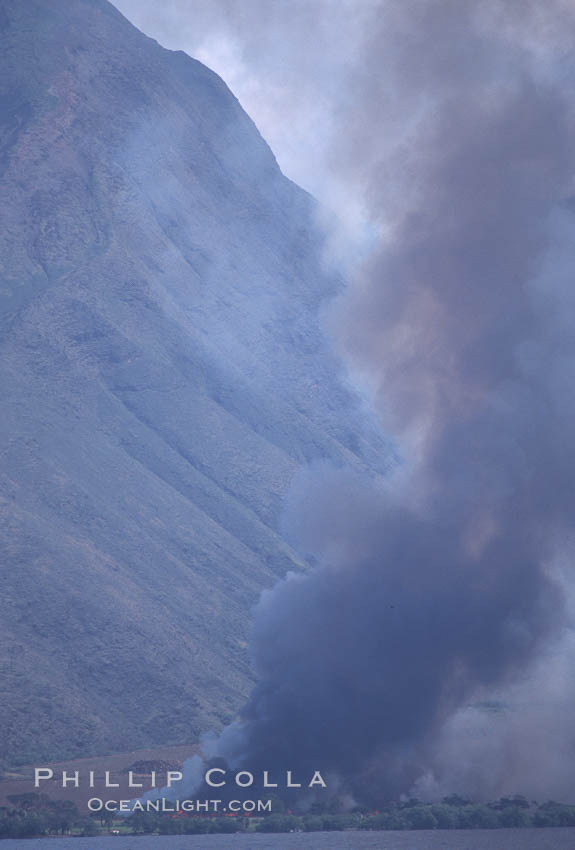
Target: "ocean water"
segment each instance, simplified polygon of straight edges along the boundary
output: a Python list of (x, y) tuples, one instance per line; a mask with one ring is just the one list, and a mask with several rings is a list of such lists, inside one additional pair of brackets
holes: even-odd
[(575, 850), (575, 828), (534, 829), (401, 831), (363, 832), (358, 831), (284, 834), (248, 834), (193, 836), (158, 836), (33, 839), (9, 839), (1, 842), (0, 850), (99, 850), (237, 850), (322, 850)]

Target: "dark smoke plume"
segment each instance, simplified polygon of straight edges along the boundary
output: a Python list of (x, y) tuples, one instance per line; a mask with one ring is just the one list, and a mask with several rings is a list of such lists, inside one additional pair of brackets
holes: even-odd
[(573, 169), (573, 62), (560, 52), (564, 33), (574, 34), (575, 15), (540, 3), (411, 2), (378, 5), (361, 66), (351, 76), (341, 118), (351, 130), (332, 154), (342, 173), (364, 187), (371, 215), (382, 233), (380, 245), (338, 309), (335, 324), (349, 358), (370, 382), (386, 429), (397, 435), (403, 459), (386, 486), (353, 481), (344, 473), (312, 472), (293, 496), (289, 522), (302, 550), (315, 556), (320, 565), (304, 577), (290, 577), (261, 600), (254, 631), (253, 652), (259, 682), (238, 724), (223, 735), (221, 751), (246, 764), (331, 772), (360, 797), (382, 800), (407, 791), (432, 762), (434, 741), (446, 719), (481, 687), (498, 685), (525, 668), (563, 617), (563, 601), (550, 569), (572, 520), (575, 503), (574, 404), (575, 344), (568, 244), (575, 241), (575, 219), (570, 202)]
[[(549, 639), (568, 622), (564, 593), (554, 574), (555, 560), (563, 554), (575, 506), (575, 289), (575, 206), (572, 199), (575, 12), (569, 3), (522, 0), (364, 0), (360, 2), (362, 34), (340, 64), (331, 96), (327, 173), (363, 205), (377, 246), (334, 311), (333, 330), (352, 369), (371, 389), (384, 428), (396, 437), (400, 461), (388, 481), (359, 482), (343, 471), (311, 470), (294, 488), (286, 522), (301, 551), (319, 562), (306, 576), (291, 576), (262, 598), (257, 614), (251, 648), (259, 681), (239, 721), (224, 731), (216, 750), (235, 764), (329, 773), (360, 799), (380, 800), (404, 793), (437, 762), (440, 733), (455, 712), (478, 692), (504, 686), (532, 665)], [(315, 92), (309, 70), (316, 42), (308, 33), (346, 33), (335, 3), (270, 3), (246, 0), (236, 25), (256, 69), (282, 82), (282, 92)], [(294, 61), (274, 67), (274, 38), (281, 38), (284, 52), (294, 42)], [(197, 5), (232, 17), (241, 8), (221, 1)], [(320, 85), (330, 76), (322, 59)], [(313, 27), (313, 10), (327, 23)]]

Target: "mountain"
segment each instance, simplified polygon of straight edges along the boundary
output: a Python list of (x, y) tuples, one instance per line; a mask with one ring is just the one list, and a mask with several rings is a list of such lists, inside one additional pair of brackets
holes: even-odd
[(240, 706), (253, 683), (247, 648), (251, 609), (261, 591), (290, 570), (305, 569), (279, 531), (283, 499), (299, 466), (319, 458), (358, 468), (381, 468), (385, 445), (344, 383), (321, 326), (322, 310), (342, 284), (324, 268), (313, 199), (283, 176), (270, 149), (221, 78), (184, 53), (168, 51), (138, 31), (107, 0), (0, 0), (0, 181), (0, 393), (1, 604), (0, 627), (0, 760), (22, 762), (193, 741), (202, 730), (221, 727)]

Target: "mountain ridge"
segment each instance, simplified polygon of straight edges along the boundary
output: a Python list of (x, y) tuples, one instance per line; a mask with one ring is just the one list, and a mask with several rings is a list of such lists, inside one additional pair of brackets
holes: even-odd
[(343, 284), (322, 265), (322, 245), (310, 196), (285, 178), (259, 132), (220, 78), (184, 53), (172, 53), (140, 33), (105, 0), (77, 0), (59, 7), (45, 0), (1, 0), (0, 25), (4, 42), (0, 98), (5, 105), (0, 163), (3, 196), (0, 279), (2, 419), (0, 423), (3, 565), (0, 711), (3, 718), (0, 759), (26, 761), (185, 743), (231, 719), (254, 681), (247, 652), (250, 612), (261, 591), (288, 571), (305, 567), (278, 530), (282, 504), (292, 479), (302, 465), (319, 459), (359, 469), (382, 468), (386, 448), (375, 426), (365, 421), (358, 401), (343, 384), (339, 366), (321, 329), (321, 310)]

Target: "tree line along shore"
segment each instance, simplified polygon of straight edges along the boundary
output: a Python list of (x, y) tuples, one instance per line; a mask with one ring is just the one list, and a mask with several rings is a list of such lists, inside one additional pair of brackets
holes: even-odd
[(95, 814), (81, 813), (73, 801), (52, 801), (45, 795), (32, 792), (8, 797), (9, 806), (0, 807), (0, 838), (22, 838), (60, 835), (93, 836), (101, 834), (194, 834), (249, 832), (295, 832), (338, 831), (351, 829), (370, 830), (486, 829), (515, 828), (575, 827), (575, 806), (551, 801), (540, 804), (518, 795), (479, 805), (454, 794), (437, 803), (424, 803), (416, 799), (390, 804), (378, 811), (368, 811), (361, 807), (349, 812), (338, 811), (338, 802), (314, 804), (306, 814), (295, 814), (287, 810), (282, 800), (273, 798), (272, 813), (262, 816), (216, 816), (180, 813), (176, 815), (150, 812), (137, 812), (121, 818), (111, 811)]

